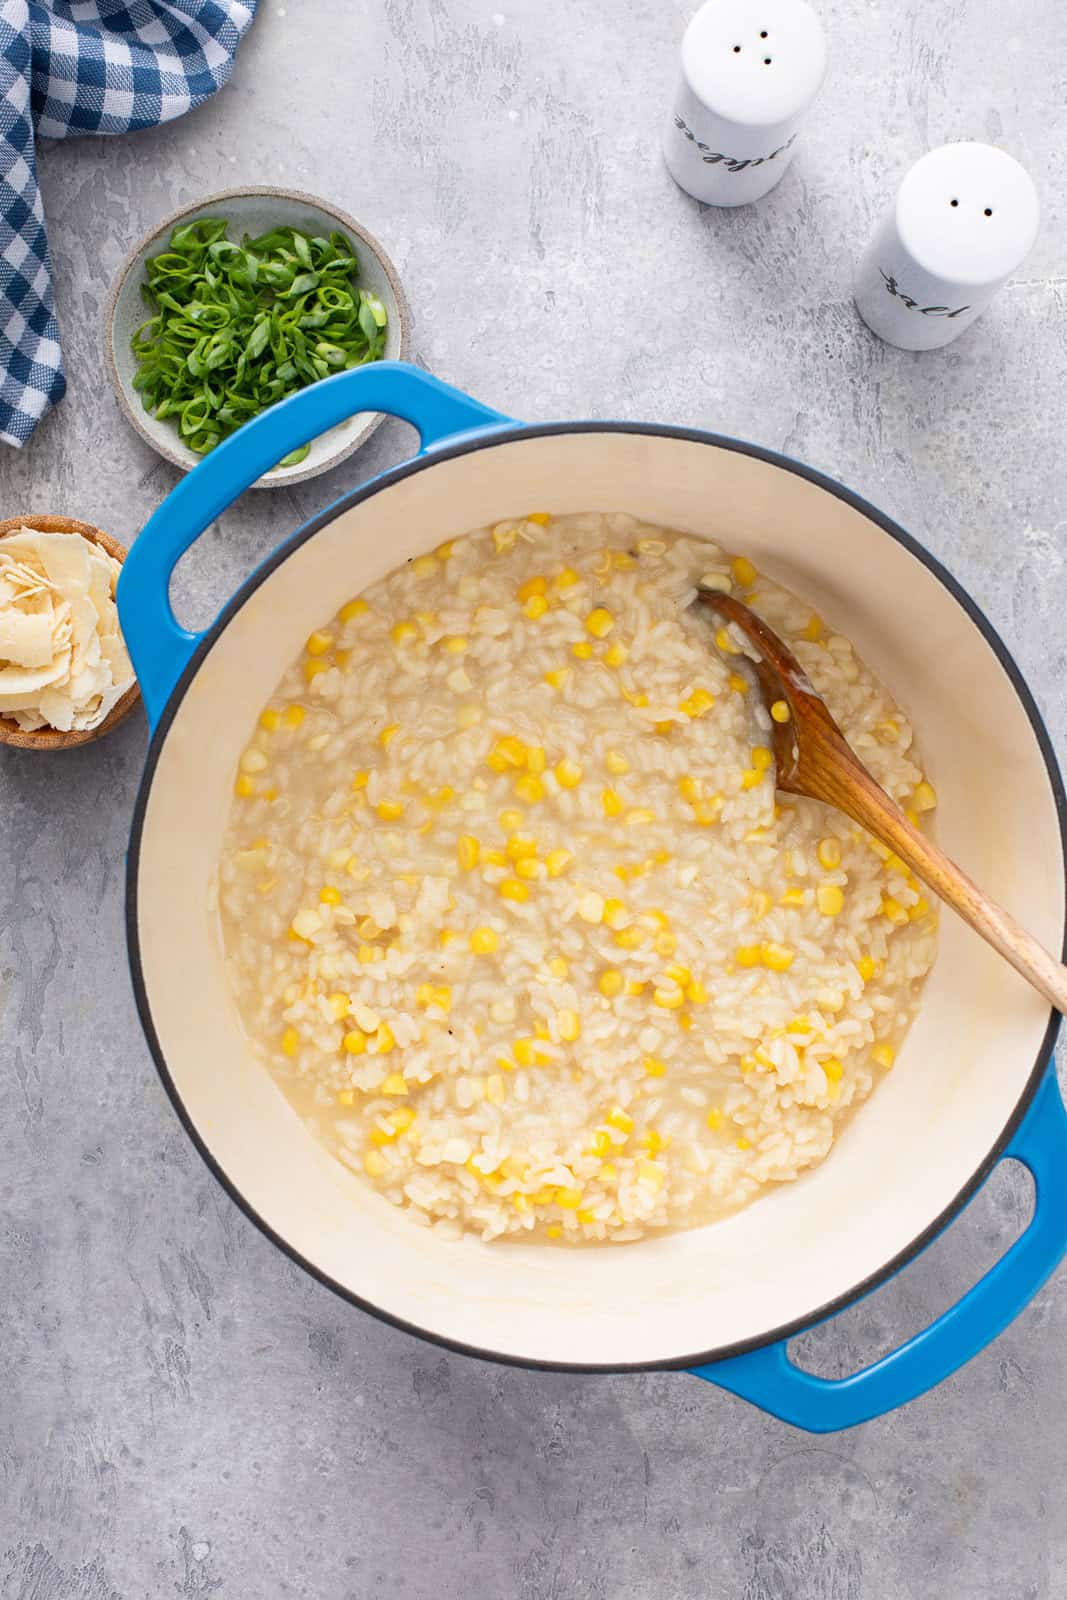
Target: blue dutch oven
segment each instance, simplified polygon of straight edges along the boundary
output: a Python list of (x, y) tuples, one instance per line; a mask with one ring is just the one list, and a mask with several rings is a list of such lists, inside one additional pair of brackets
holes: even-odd
[[(119, 612), (154, 731), (129, 850), (128, 939), (138, 1007), (161, 1077), (190, 1136), (221, 1183), (263, 1231), (312, 1274), (364, 1310), (453, 1349), (514, 1363), (592, 1372), (684, 1367), (805, 1429), (829, 1432), (876, 1416), (932, 1387), (997, 1335), (1045, 1282), (1067, 1246), (1067, 1123), (1050, 1060), (1057, 1019), (1012, 971), (947, 914), (920, 1014), (897, 1063), (818, 1168), (720, 1223), (612, 1249), (573, 1250), (446, 1241), (417, 1226), (334, 1160), (308, 1132), (246, 1045), (224, 977), (212, 892), (236, 762), (262, 705), (308, 634), (346, 598), (442, 540), (535, 507), (552, 512), (620, 510), (723, 542), (811, 601), (847, 635), (907, 709), (940, 797), (943, 844), (1050, 948), (1062, 948), (1064, 932), (1064, 791), (1047, 733), (1017, 666), (981, 610), (934, 558), (889, 519), (836, 482), (770, 451), (698, 430), (627, 423), (518, 424), (406, 365), (383, 363), (323, 381), (254, 420), (187, 475), (150, 520), (128, 556), (118, 589)], [(298, 530), (255, 572), (202, 635), (178, 626), (167, 593), (178, 557), (236, 497), (287, 452), (356, 413), (374, 410), (407, 419), (420, 433), (419, 455), (342, 498)], [(1006, 1155), (1025, 1164), (1037, 1185), (1034, 1219), (1001, 1259), (948, 1313), (880, 1361), (839, 1382), (810, 1376), (790, 1362), (786, 1340), (878, 1286), (936, 1237)]]

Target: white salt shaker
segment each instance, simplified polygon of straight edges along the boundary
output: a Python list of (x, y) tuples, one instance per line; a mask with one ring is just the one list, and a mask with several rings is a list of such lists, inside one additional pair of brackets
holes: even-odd
[(825, 38), (820, 20), (804, 0), (708, 0), (690, 21), (681, 46), (681, 80), (664, 141), (664, 158), (675, 181), (698, 201), (718, 206), (736, 206), (759, 199), (775, 186), (788, 166), (802, 122), (821, 85), (826, 67)]
[(1035, 241), (1041, 211), (1035, 187), (1027, 172), (1005, 152), (980, 143), (962, 142), (941, 146), (922, 157), (905, 176), (894, 205), (879, 225), (858, 266), (854, 289), (857, 308), (870, 329), (888, 343), (909, 351), (944, 347), (974, 322), (999, 288), (1023, 262)]

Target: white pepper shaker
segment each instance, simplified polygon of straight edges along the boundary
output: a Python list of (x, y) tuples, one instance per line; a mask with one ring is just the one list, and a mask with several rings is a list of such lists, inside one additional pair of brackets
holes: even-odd
[(1003, 151), (980, 143), (962, 142), (942, 146), (924, 155), (906, 174), (893, 206), (881, 222), (860, 261), (854, 287), (857, 308), (870, 329), (889, 344), (908, 350), (943, 348), (975, 320), (1000, 287), (1023, 262), (1035, 241), (1041, 211), (1032, 179), (1021, 165)]
[(718, 206), (736, 206), (759, 199), (775, 186), (788, 166), (802, 122), (821, 85), (826, 68), (826, 47), (821, 21), (804, 0), (707, 0), (688, 25), (681, 46), (681, 79), (664, 141), (664, 158), (675, 181), (698, 201)]

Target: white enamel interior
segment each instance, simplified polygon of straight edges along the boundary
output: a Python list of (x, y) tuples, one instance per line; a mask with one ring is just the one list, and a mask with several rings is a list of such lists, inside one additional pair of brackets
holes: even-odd
[(413, 555), (477, 526), (529, 510), (621, 510), (720, 540), (808, 599), (853, 641), (913, 718), (929, 772), (940, 794), (940, 839), (970, 872), (1054, 950), (1062, 941), (1064, 869), (1052, 789), (1032, 727), (1000, 661), (968, 615), (924, 565), (859, 511), (788, 469), (711, 443), (640, 434), (580, 432), (505, 441), (427, 466), (342, 513), (287, 557), (243, 605), (204, 660), (165, 738), (147, 802), (137, 885), (137, 916), (146, 996), (162, 1054), (187, 1114), (218, 1166), (254, 1212), (313, 1267), (372, 1306), (437, 1336), (514, 1358), (576, 1364), (663, 1362), (761, 1337), (848, 1293), (911, 1244), (952, 1202), (996, 1144), (1035, 1066), (1050, 1013), (1028, 987), (947, 912), (924, 1004), (900, 1060), (818, 1170), (719, 1224), (627, 1246), (573, 1250), (437, 1240), (341, 1167), (311, 1138), (246, 1045), (225, 983), (209, 896), (239, 753), (265, 700), (308, 633), (344, 600)]

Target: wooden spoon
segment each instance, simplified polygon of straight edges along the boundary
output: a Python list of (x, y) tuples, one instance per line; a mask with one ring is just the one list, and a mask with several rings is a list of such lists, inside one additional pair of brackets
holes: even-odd
[(759, 653), (754, 666), (768, 710), (784, 702), (790, 717), (781, 722), (771, 714), (778, 789), (818, 800), (838, 808), (893, 851), (919, 879), (953, 909), (1053, 1005), (1067, 1015), (1067, 969), (987, 895), (931, 840), (918, 830), (860, 762), (791, 651), (754, 611), (731, 596), (701, 588), (697, 600), (740, 630)]

